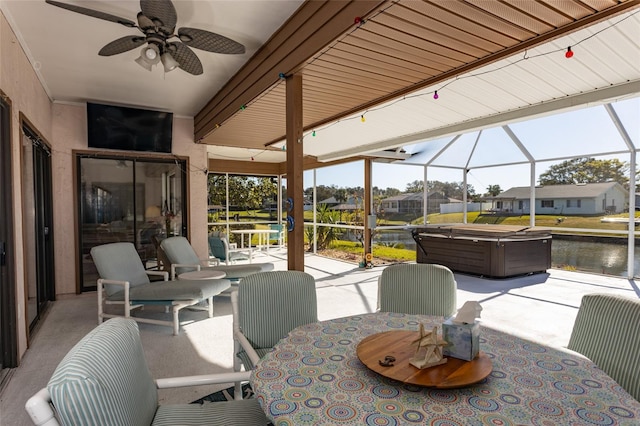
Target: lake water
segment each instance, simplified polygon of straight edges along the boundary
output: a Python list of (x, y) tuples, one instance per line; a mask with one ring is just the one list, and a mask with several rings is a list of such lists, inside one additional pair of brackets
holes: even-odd
[[(618, 244), (614, 243), (570, 240), (555, 238), (552, 241), (552, 267), (563, 269), (575, 269), (580, 271), (627, 277), (627, 244)], [(373, 243), (384, 244), (403, 243), (406, 249), (416, 250), (416, 245), (409, 231), (385, 231), (376, 233)], [(634, 266), (634, 277), (640, 277), (640, 247), (636, 247)]]

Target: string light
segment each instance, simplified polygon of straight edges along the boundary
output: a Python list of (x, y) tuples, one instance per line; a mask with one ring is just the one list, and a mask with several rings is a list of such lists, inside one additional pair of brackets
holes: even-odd
[(254, 157), (252, 155), (251, 160), (252, 161), (254, 161)]
[(286, 77), (285, 73), (281, 73), (283, 72), (279, 73), (279, 75), (278, 75), (281, 80), (284, 80)]
[(246, 105), (242, 105), (240, 108), (240, 110), (245, 110), (246, 109)]
[(566, 50), (565, 57), (568, 58), (572, 58), (574, 54), (571, 48), (571, 46), (567, 47), (567, 52)]
[[(552, 51), (529, 56), (527, 51), (525, 51), (523, 58), (500, 67), (487, 71), (483, 71), (467, 75), (459, 76), (440, 87), (442, 89), (461, 79), (474, 77), (498, 71), (516, 64), (521, 61), (549, 55), (556, 54), (564, 49), (559, 49)], [(601, 32), (615, 27), (622, 22), (640, 13), (640, 10), (615, 22), (608, 26), (582, 39), (574, 44), (575, 46), (587, 40), (596, 36)], [(387, 105), (370, 109), (366, 112), (380, 110), (406, 99), (427, 95), (427, 93), (421, 93), (403, 97)], [(345, 121), (351, 120), (357, 118), (357, 116), (350, 117), (335, 121), (321, 128), (320, 131), (324, 130)], [(334, 45), (323, 51), (312, 59), (307, 65), (309, 65), (313, 63), (343, 40), (337, 40)], [(567, 58), (572, 58), (574, 54), (570, 45), (568, 46), (564, 56)], [(387, 9), (391, 7), (396, 2), (392, 2), (388, 7), (379, 11), (369, 19), (375, 18), (378, 15), (385, 13)], [(365, 20), (361, 17), (356, 17), (353, 22), (358, 25), (364, 24)], [(434, 90), (432, 98), (435, 100), (439, 99), (438, 90)], [(361, 122), (367, 122), (363, 113), (360, 117)], [(316, 136), (316, 129), (311, 132), (311, 136)], [(348, 35), (359, 29), (355, 28), (346, 35)], [(280, 73), (281, 78), (284, 78), (284, 74)]]

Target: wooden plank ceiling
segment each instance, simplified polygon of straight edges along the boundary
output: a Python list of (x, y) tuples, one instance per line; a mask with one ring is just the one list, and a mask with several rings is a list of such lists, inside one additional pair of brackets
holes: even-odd
[(401, 0), (397, 1), (307, 1), (293, 16), (195, 117), (195, 140), (210, 145), (263, 149), (285, 137), (285, 85), (281, 74), (301, 73), (303, 78), (303, 123), (305, 130), (312, 129), (500, 60), (639, 6), (640, 0), (424, 0)]

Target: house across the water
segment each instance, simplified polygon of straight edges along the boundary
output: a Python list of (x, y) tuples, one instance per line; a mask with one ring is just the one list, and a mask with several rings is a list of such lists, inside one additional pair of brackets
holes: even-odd
[[(624, 212), (627, 208), (628, 191), (620, 184), (616, 182), (609, 182), (605, 183), (595, 183), (539, 186), (535, 187), (535, 214), (580, 215), (611, 214)], [(530, 213), (531, 187), (513, 187), (492, 198), (492, 212), (526, 214)]]

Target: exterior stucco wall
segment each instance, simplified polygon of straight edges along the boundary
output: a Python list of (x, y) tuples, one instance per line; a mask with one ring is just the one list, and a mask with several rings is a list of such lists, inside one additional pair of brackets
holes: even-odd
[[(22, 222), (23, 212), (21, 154), (21, 131), (20, 120), (21, 114), (52, 148), (52, 180), (56, 295), (76, 292), (76, 263), (73, 164), (73, 150), (87, 150), (86, 109), (84, 104), (71, 105), (51, 102), (7, 21), (0, 11), (0, 90), (9, 98), (12, 114), (11, 120), (12, 172), (15, 242), (13, 249), (15, 254), (17, 330), (18, 340), (18, 359), (22, 358), (28, 347), (25, 286), (25, 251), (23, 243), (24, 230)], [(207, 234), (207, 184), (206, 175), (207, 161), (206, 146), (193, 144), (193, 119), (174, 117), (173, 132), (173, 154), (188, 158), (187, 182), (188, 190), (189, 233), (193, 246), (202, 259), (208, 257)]]
[(12, 184), (14, 211), (14, 231), (15, 243), (13, 247), (16, 276), (15, 284), (16, 294), (16, 332), (18, 337), (17, 348), (18, 360), (22, 357), (27, 348), (27, 334), (28, 326), (26, 318), (25, 275), (25, 252), (23, 242), (23, 236), (24, 232), (22, 220), (23, 214), (21, 154), (21, 115), (28, 120), (33, 129), (40, 133), (47, 142), (52, 143), (52, 124), (51, 103), (48, 96), (39, 81), (36, 74), (4, 15), (0, 12), (0, 89), (9, 99), (11, 106)]
[[(86, 105), (76, 105), (54, 104), (53, 113), (54, 155), (52, 156), (54, 195), (54, 209), (62, 214), (54, 215), (56, 279), (56, 294), (76, 293), (76, 229), (74, 211), (74, 187), (73, 165), (74, 161), (73, 150), (92, 151), (87, 145)], [(193, 144), (193, 118), (174, 118), (172, 152), (176, 156), (189, 157), (187, 175), (188, 184), (190, 239), (197, 253), (204, 259), (208, 257), (207, 234), (207, 187), (205, 170), (207, 166), (206, 146)], [(125, 154), (135, 157), (136, 152), (112, 151)], [(104, 149), (94, 151), (105, 153)]]

